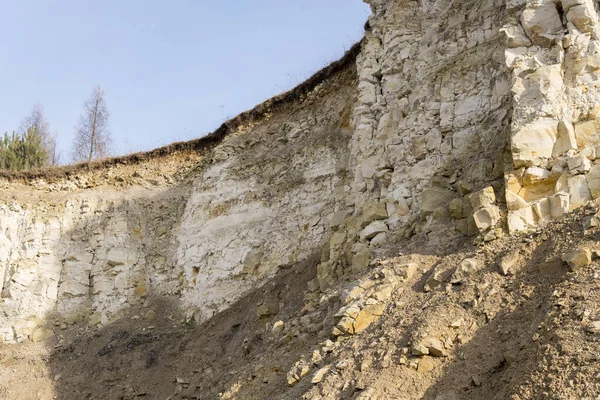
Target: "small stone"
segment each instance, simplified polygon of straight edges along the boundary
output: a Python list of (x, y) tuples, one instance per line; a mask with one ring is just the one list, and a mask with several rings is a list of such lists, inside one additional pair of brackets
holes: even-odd
[(417, 371), (420, 373), (427, 373), (433, 370), (434, 368), (434, 364), (427, 358), (423, 358), (418, 362), (418, 366)]
[(519, 258), (517, 253), (513, 254), (510, 254), (503, 257), (500, 262), (500, 269), (503, 275), (508, 275), (516, 264)]
[(312, 384), (316, 384), (320, 383), (329, 370), (331, 368), (328, 366), (327, 366), (320, 368), (313, 376), (313, 377), (311, 381)]
[(457, 329), (461, 327), (464, 321), (461, 319), (453, 321), (450, 325), (451, 328)]
[(299, 382), (300, 378), (295, 372), (290, 371), (286, 376), (288, 385), (290, 386), (294, 386)]
[(463, 282), (467, 278), (474, 272), (479, 268), (479, 261), (474, 258), (467, 258), (462, 261), (456, 269), (451, 278), (451, 283), (456, 284)]
[(442, 271), (440, 271), (436, 268), (435, 267), (428, 277), (424, 285), (424, 291), (427, 292), (433, 290), (438, 287), (443, 283), (442, 275)]
[(426, 337), (420, 344), (428, 349), (428, 354), (434, 357), (442, 357), (446, 356), (444, 347), (440, 340), (436, 338), (432, 337)]
[(276, 337), (278, 337), (282, 335), (285, 325), (283, 321), (276, 321), (274, 324), (272, 329), (271, 330), (272, 335)]
[(315, 365), (317, 365), (321, 363), (322, 359), (321, 353), (317, 350), (314, 350), (311, 357), (311, 362)]
[(590, 323), (589, 323), (586, 328), (587, 331), (591, 333), (600, 333), (600, 321), (595, 321)]
[(412, 349), (412, 355), (417, 356), (422, 356), (427, 355), (429, 354), (429, 350), (425, 345), (421, 343), (418, 343), (414, 345)]
[(415, 263), (407, 263), (405, 264), (397, 265), (393, 267), (395, 273), (399, 276), (407, 280), (411, 279), (416, 271), (417, 269), (417, 264)]
[(335, 365), (336, 370), (337, 369), (340, 370), (344, 370), (348, 368), (350, 364), (349, 363), (347, 360), (343, 360), (339, 362)]
[(393, 288), (394, 287), (390, 284), (386, 284), (388, 285), (382, 285), (378, 290), (373, 293), (371, 297), (379, 301), (384, 301), (388, 300), (391, 296)]

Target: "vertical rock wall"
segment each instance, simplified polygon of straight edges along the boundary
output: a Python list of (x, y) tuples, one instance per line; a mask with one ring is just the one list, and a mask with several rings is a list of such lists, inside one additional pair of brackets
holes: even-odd
[(596, 2), (592, 0), (575, 0), (549, 1), (508, 1), (508, 10), (510, 21), (503, 30), (507, 36), (506, 63), (513, 76), (512, 92), (514, 97), (514, 108), (511, 135), (512, 167), (506, 175), (506, 197), (508, 209), (508, 227), (511, 232), (526, 231), (561, 217), (564, 214), (600, 196), (600, 168), (597, 164), (597, 152), (600, 141), (600, 93), (598, 89), (600, 82), (600, 27)]
[(68, 323), (75, 320), (86, 319), (92, 324), (105, 324), (120, 316), (125, 307), (143, 304), (149, 294), (173, 295), (179, 291), (179, 274), (172, 264), (174, 244), (172, 234), (185, 205), (186, 193), (149, 191), (137, 189), (125, 192), (96, 192), (67, 196), (48, 196), (48, 201), (3, 204), (0, 208), (0, 339), (9, 342), (20, 341), (27, 337), (32, 337), (37, 330), (51, 322)]
[(319, 270), (320, 283), (325, 286), (337, 275), (364, 267), (378, 247), (391, 241), (421, 235), (433, 245), (444, 245), (466, 235), (474, 235), (480, 231), (492, 239), (501, 216), (494, 197), (487, 205), (470, 200), (470, 194), (491, 185), (500, 194), (509, 142), (511, 95), (510, 91), (511, 77), (504, 61), (504, 36), (500, 30), (508, 20), (503, 0), (468, 1), (369, 1), (373, 11), (357, 63), (359, 77), (358, 102), (353, 115), (354, 134), (351, 144), (350, 168), (353, 179), (342, 202), (345, 216), (332, 225), (336, 232), (332, 237), (329, 252)]

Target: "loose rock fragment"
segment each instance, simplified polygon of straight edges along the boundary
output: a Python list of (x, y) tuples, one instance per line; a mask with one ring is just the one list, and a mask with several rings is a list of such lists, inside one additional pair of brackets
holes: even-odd
[(432, 290), (439, 286), (443, 283), (442, 275), (442, 271), (440, 271), (436, 266), (431, 273), (424, 284), (424, 288), (425, 292), (431, 291)]
[(432, 337), (427, 337), (421, 342), (422, 346), (426, 347), (428, 350), (428, 354), (435, 357), (444, 357), (446, 354), (445, 349), (443, 345), (439, 339)]
[(330, 366), (326, 366), (321, 368), (313, 375), (313, 377), (310, 383), (315, 384), (320, 383), (329, 370), (330, 368)]
[(393, 268), (395, 273), (399, 276), (403, 277), (403, 278), (408, 280), (412, 278), (417, 269), (417, 264), (413, 263), (406, 263), (408, 264), (403, 264), (394, 266)]
[(474, 258), (465, 258), (459, 265), (454, 273), (451, 278), (451, 283), (456, 284), (460, 283), (463, 281), (479, 268), (479, 261)]
[(424, 358), (419, 361), (417, 371), (420, 373), (426, 373), (431, 371), (434, 369), (434, 365), (428, 358)]
[(561, 259), (568, 264), (572, 271), (576, 271), (592, 263), (592, 253), (589, 248), (582, 247), (572, 252), (564, 254)]

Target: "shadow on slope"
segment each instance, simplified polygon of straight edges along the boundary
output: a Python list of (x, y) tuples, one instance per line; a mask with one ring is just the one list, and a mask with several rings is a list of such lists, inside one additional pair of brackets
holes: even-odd
[[(274, 321), (276, 317), (258, 319), (255, 310), (258, 303), (274, 303), (282, 307), (276, 318), (297, 312), (302, 306), (301, 298), (307, 282), (315, 277), (316, 257), (310, 259), (279, 272), (273, 280), (234, 303), (230, 308), (200, 325), (185, 322), (176, 302), (165, 298), (151, 298), (146, 307), (132, 307), (125, 316), (109, 326), (79, 334), (80, 325), (71, 330), (68, 345), (53, 352), (49, 364), (53, 376), (58, 374), (62, 377), (54, 384), (58, 399), (122, 399), (145, 398), (152, 399), (215, 398), (229, 387), (228, 383), (233, 377), (242, 376), (252, 379), (259, 373), (272, 382), (285, 379), (285, 372), (296, 357), (289, 355), (280, 359), (278, 366), (266, 365), (260, 372), (253, 369), (269, 339), (264, 324)], [(265, 382), (264, 398), (274, 398)], [(151, 311), (155, 314), (151, 319), (140, 317)]]
[[(530, 237), (515, 238), (498, 253), (494, 265), (498, 265), (501, 255), (519, 253), (519, 261), (515, 267), (514, 276), (503, 280), (502, 289), (507, 295), (499, 296), (489, 291), (481, 297), (478, 309), (481, 323), (473, 337), (466, 344), (457, 346), (452, 362), (444, 365), (441, 375), (422, 398), (435, 400), (482, 399), (534, 399), (595, 398), (600, 388), (597, 375), (600, 370), (597, 366), (600, 342), (586, 332), (582, 324), (582, 315), (586, 311), (598, 315), (598, 306), (593, 304), (593, 299), (588, 299), (587, 308), (580, 304), (582, 299), (600, 291), (600, 283), (593, 277), (598, 264), (597, 260), (591, 267), (572, 273), (561, 260), (561, 255), (574, 249), (582, 243), (589, 244), (600, 239), (598, 229), (583, 232), (581, 210), (580, 214), (554, 224)], [(564, 295), (570, 291), (572, 296)]]

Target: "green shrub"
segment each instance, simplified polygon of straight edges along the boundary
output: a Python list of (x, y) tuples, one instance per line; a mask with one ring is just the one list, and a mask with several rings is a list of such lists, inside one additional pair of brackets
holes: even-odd
[(0, 141), (0, 169), (16, 171), (25, 170), (41, 167), (47, 163), (48, 159), (48, 155), (42, 142), (42, 138), (33, 127), (22, 134), (14, 132), (11, 134), (5, 133), (3, 138)]

